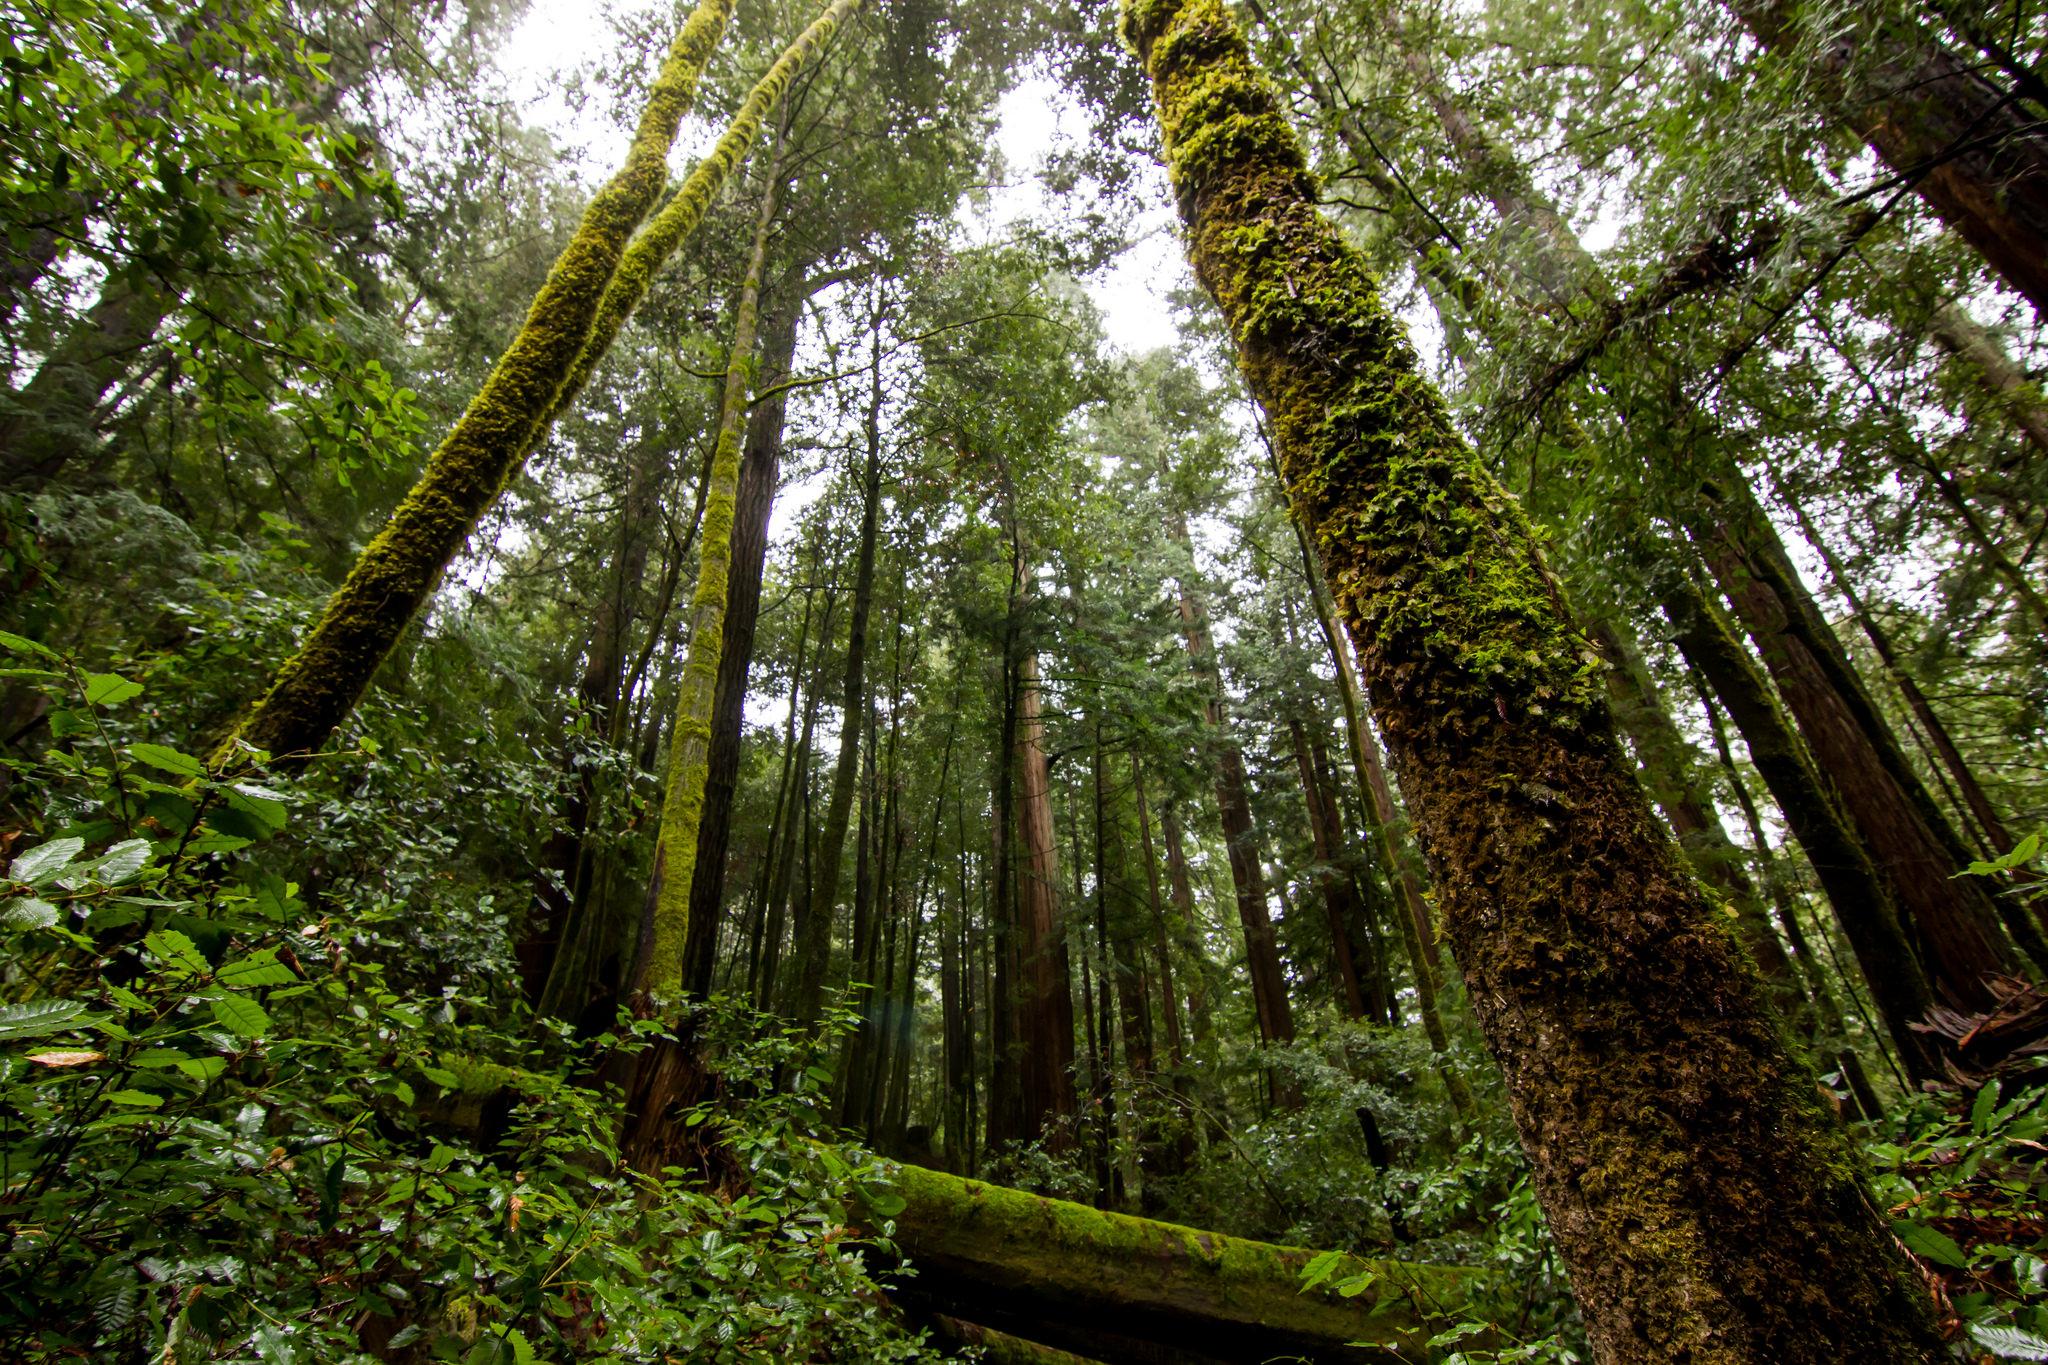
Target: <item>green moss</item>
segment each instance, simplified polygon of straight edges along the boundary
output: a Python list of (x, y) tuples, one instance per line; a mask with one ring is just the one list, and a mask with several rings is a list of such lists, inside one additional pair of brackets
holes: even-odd
[(1659, 824), (1616, 741), (1596, 654), (1581, 636), (1523, 511), (1460, 438), (1359, 256), (1318, 212), (1280, 109), (1217, 0), (1140, 0), (1126, 8), (1126, 30), (1148, 64), (1195, 271), (1227, 319), (1248, 386), (1268, 416), (1289, 497), (1321, 556), (1439, 888), (1442, 925), (1466, 972), (1471, 1001), (1504, 1076), (1540, 1198), (1603, 1359), (1639, 1361), (1925, 1360), (1938, 1351), (1925, 1306), (1850, 1172), (1846, 1149), (1817, 1104), (1809, 1076), (1786, 1051), (1751, 965)]
[(1427, 1314), (1454, 1310), (1462, 1301), (1470, 1270), (1345, 1256), (1328, 1283), (1367, 1275), (1374, 1286), (1351, 1298), (1325, 1287), (1302, 1292), (1303, 1270), (1320, 1253), (1110, 1212), (905, 1165), (891, 1179), (908, 1206), (895, 1219), (895, 1239), (912, 1259), (975, 1268), (1003, 1283), (1029, 1287), (1028, 1292), (1135, 1310), (1182, 1311), (1216, 1323), (1264, 1329), (1280, 1336), (1331, 1343), (1366, 1341), (1408, 1348), (1427, 1333)]
[(730, 17), (732, 0), (702, 0), (679, 33), (653, 87), (624, 166), (596, 195), (532, 304), (522, 327), (458, 422), (429, 460), (421, 478), (356, 563), (322, 616), (239, 731), (214, 757), (217, 764), (233, 767), (242, 761), (238, 741), (280, 755), (303, 755), (320, 746), (353, 706), (480, 517), (517, 469), (576, 363), (631, 235), (654, 204), (666, 179), (666, 158), (700, 76)]

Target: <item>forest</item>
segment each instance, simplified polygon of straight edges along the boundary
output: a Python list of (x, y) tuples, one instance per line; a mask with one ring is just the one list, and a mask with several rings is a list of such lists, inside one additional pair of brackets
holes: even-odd
[(2048, 1359), (2048, 99), (2048, 12), (2031, 0), (988, 0), (0, 0), (0, 1326), (0, 1360), (107, 1364), (988, 1361), (990, 1365), (1889, 1365)]

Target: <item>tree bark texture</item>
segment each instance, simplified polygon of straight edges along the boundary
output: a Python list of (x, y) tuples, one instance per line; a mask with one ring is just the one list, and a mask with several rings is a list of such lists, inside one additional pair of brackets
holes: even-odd
[(1020, 662), (1016, 746), (1017, 796), (1017, 855), (1016, 883), (1020, 1066), (1023, 1113), (1027, 1136), (1039, 1136), (1051, 1124), (1051, 1144), (1057, 1148), (1067, 1141), (1077, 1109), (1073, 1070), (1075, 1056), (1073, 999), (1065, 926), (1060, 907), (1049, 759), (1041, 713), (1038, 657), (1030, 653)]
[(1474, 1009), (1502, 1071), (1537, 1191), (1602, 1363), (1934, 1362), (1943, 1352), (1927, 1299), (1865, 1192), (1808, 1072), (1787, 1053), (1753, 967), (1659, 825), (1619, 749), (1597, 675), (1522, 512), (1459, 437), (1359, 256), (1320, 214), (1300, 146), (1219, 0), (1140, 0), (1125, 6), (1125, 27), (1152, 78), (1169, 165), (1197, 274), (1227, 320), (1249, 388), (1268, 416), (1292, 502), (1310, 530), (1361, 656), (1369, 692), (1435, 871), (1443, 922), (1466, 974)]
[(1668, 591), (1663, 606), (1681, 653), (1718, 695), (1743, 737), (1752, 762), (1804, 852), (1844, 931), (1881, 1017), (1908, 1074), (1918, 1081), (1942, 1075), (1925, 1037), (1910, 1029), (1935, 1003), (1916, 940), (1894, 898), (1891, 883), (1881, 876), (1750, 657), (1720, 614), (1689, 580), (1680, 580)]

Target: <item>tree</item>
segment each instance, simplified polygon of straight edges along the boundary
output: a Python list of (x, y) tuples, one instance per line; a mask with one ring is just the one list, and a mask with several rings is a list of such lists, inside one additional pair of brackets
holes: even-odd
[[(1454, 432), (1356, 256), (1315, 211), (1298, 145), (1220, 6), (1156, 2), (1127, 10), (1127, 29), (1153, 80), (1168, 157), (1198, 274), (1224, 311), (1248, 382), (1270, 419), (1289, 491), (1310, 527), (1365, 664), (1368, 689), (1437, 866), (1446, 923), (1509, 1090), (1540, 1192), (1603, 1355), (1611, 1359), (1933, 1359), (1939, 1350), (1926, 1307), (1836, 1156), (1834, 1140), (1760, 999), (1760, 984), (1650, 816), (1641, 790), (1619, 763), (1607, 711), (1590, 684), (1557, 586), (1533, 550), (1526, 524)], [(1621, 1223), (1659, 1228), (1657, 1246), (1623, 1258)], [(1819, 1278), (1829, 1289), (1791, 1310), (1782, 1291)], [(1732, 1275), (1714, 1250), (1734, 1237), (1751, 1251)]]

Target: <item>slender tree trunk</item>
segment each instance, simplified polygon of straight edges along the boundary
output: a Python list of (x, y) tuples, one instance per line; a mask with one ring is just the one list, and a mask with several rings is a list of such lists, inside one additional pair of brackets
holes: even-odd
[[(758, 620), (769, 523), (778, 486), (787, 394), (776, 394), (756, 404), (749, 419), (734, 505), (732, 565), (714, 696), (704, 804), (699, 828), (697, 861), (692, 880), (683, 976), (686, 991), (699, 996), (709, 993), (718, 919), (723, 901), (748, 680)], [(802, 291), (793, 289), (769, 311), (763, 330), (758, 388), (769, 389), (786, 381), (795, 348)]]
[(1792, 614), (1780, 595), (1723, 544), (1709, 543), (1709, 557), (1810, 748), (1856, 825), (1871, 860), (1895, 890), (1898, 903), (1917, 927), (1931, 981), (1941, 995), (1964, 1008), (1988, 1008), (1993, 1002), (1985, 978), (2014, 970), (2017, 965), (1999, 930), (1996, 912), (1982, 888), (1955, 876), (1966, 863), (1943, 845), (1917, 802), (1912, 800), (1802, 633), (1794, 632)]
[(1269, 418), (1292, 500), (1311, 532), (1359, 649), (1372, 697), (1436, 868), (1444, 915), (1532, 1164), (1533, 1183), (1582, 1306), (1597, 1360), (1638, 1365), (1798, 1361), (1930, 1362), (1944, 1353), (1927, 1300), (1853, 1172), (1843, 1140), (1774, 1028), (1757, 976), (1658, 824), (1623, 760), (1558, 587), (1518, 509), (1461, 439), (1378, 295), (1371, 271), (1318, 211), (1300, 148), (1219, 0), (1152, 0), (1125, 8), (1126, 29), (1153, 80), (1167, 156), (1198, 277), (1221, 306), (1249, 386)]
[(1933, 1006), (1933, 992), (1916, 943), (1894, 899), (1891, 882), (1881, 877), (1749, 656), (1720, 615), (1689, 580), (1679, 579), (1667, 594), (1663, 608), (1674, 630), (1674, 641), (1689, 664), (1707, 680), (1744, 737), (1751, 760), (1802, 848), (1837, 916), (1904, 1068), (1915, 1080), (1936, 1079), (1942, 1072), (1924, 1035), (1909, 1028)]
[[(1362, 915), (1350, 878), (1339, 875), (1335, 865), (1342, 838), (1332, 834), (1328, 821), (1333, 812), (1326, 812), (1319, 780), (1310, 755), (1305, 729), (1298, 717), (1288, 717), (1288, 732), (1297, 763), (1312, 841), (1313, 855), (1319, 868), (1316, 874), (1317, 889), (1324, 903), (1339, 982), (1339, 1003), (1346, 1016), (1354, 1020), (1369, 1017), (1353, 952), (1350, 925)], [(1373, 1022), (1385, 1023), (1384, 1001), (1374, 1001)]]
[(1059, 905), (1057, 859), (1052, 809), (1049, 758), (1040, 714), (1039, 667), (1036, 654), (1026, 654), (1019, 667), (1017, 754), (1017, 839), (1020, 858), (1017, 881), (1018, 959), (1022, 974), (1020, 989), (1023, 1052), (1021, 1071), (1025, 1123), (1029, 1137), (1045, 1134), (1056, 1151), (1068, 1141), (1078, 1111), (1074, 1086), (1074, 1016), (1065, 928)]
[(856, 776), (860, 736), (866, 704), (865, 661), (879, 527), (881, 463), (881, 332), (884, 312), (878, 304), (874, 317), (870, 369), (871, 390), (866, 419), (866, 456), (861, 485), (863, 513), (857, 552), (854, 592), (850, 610), (840, 751), (834, 773), (820, 848), (819, 869), (798, 953), (799, 978), (793, 1016), (798, 1026), (809, 1027), (821, 1011), (829, 962), (842, 856)]
[(675, 41), (650, 96), (625, 165), (592, 200), (577, 231), (550, 273), (519, 332), (392, 519), (364, 551), (320, 618), (242, 726), (215, 753), (218, 766), (239, 767), (244, 762), (238, 740), (281, 757), (302, 757), (317, 748), (349, 712), (485, 509), (491, 504), (537, 438), (570, 372), (576, 367), (632, 235), (666, 184), (668, 151), (731, 9), (729, 0), (702, 0)]

